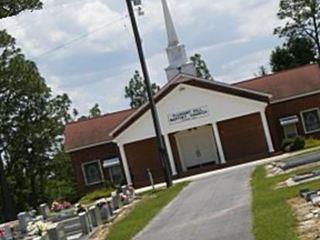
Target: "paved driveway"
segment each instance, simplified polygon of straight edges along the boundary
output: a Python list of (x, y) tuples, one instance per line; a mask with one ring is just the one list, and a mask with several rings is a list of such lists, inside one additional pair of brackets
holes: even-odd
[(251, 196), (249, 183), (252, 167), (246, 167), (219, 174), (193, 182), (179, 194), (179, 196), (164, 209), (141, 233), (136, 236), (135, 240), (254, 240), (251, 231), (251, 206), (250, 208)]

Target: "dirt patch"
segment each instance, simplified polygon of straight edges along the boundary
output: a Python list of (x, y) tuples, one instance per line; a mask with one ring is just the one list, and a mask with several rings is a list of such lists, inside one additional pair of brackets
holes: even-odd
[(290, 199), (288, 202), (292, 208), (298, 222), (297, 229), (299, 237), (299, 239), (304, 240), (319, 240), (320, 238), (320, 208), (318, 207), (313, 206), (311, 202), (307, 202), (302, 198), (298, 197), (296, 198)]

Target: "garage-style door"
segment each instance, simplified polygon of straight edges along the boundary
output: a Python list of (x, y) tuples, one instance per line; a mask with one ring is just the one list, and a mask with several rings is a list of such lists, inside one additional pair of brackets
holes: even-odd
[(239, 160), (246, 159), (257, 156), (267, 155), (268, 149), (263, 127), (261, 117), (259, 113), (255, 114), (220, 122), (218, 124), (218, 128), (225, 155), (227, 161), (234, 160)]

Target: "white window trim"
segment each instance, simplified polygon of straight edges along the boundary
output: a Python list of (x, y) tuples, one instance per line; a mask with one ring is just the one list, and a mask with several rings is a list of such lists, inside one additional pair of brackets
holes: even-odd
[[(93, 161), (82, 163), (82, 171), (86, 187), (87, 186), (91, 186), (99, 184), (103, 182), (104, 180), (104, 176), (101, 164), (101, 161), (99, 160), (95, 160)], [(88, 183), (86, 174), (85, 167), (87, 165), (92, 164), (94, 163), (98, 163), (101, 177), (101, 181), (94, 182), (92, 183)]]
[(300, 112), (301, 120), (302, 118), (303, 127), (305, 134), (310, 134), (318, 132), (320, 132), (320, 128), (316, 130), (311, 131), (307, 131), (306, 129), (305, 122), (303, 115), (305, 113), (313, 111), (317, 111), (318, 112), (319, 120), (320, 118), (320, 109), (318, 108), (310, 108), (312, 109), (308, 109)]

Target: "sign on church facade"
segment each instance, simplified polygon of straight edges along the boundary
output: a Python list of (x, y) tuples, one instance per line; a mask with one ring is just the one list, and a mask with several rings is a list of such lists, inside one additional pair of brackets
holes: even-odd
[(209, 110), (208, 106), (202, 106), (200, 107), (199, 107), (183, 111), (175, 113), (168, 114), (168, 119), (170, 124), (175, 124), (188, 121), (205, 117), (209, 116)]

